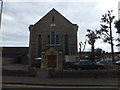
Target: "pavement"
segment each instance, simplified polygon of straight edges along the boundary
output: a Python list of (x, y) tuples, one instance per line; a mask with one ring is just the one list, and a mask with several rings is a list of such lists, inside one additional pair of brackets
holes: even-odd
[[(118, 80), (120, 79), (116, 78), (49, 78), (48, 75), (48, 71), (43, 69), (36, 69), (38, 70), (37, 75), (38, 76), (32, 77), (26, 77), (18, 76), (20, 77), (16, 76), (2, 76), (2, 83), (5, 84), (20, 84), (35, 85), (45, 85), (49, 86), (47, 85), (58, 86), (113, 86), (118, 87), (119, 85)], [(13, 69), (20, 70), (26, 70), (28, 69), (28, 65), (16, 64), (12, 65), (4, 65), (3, 68), (7, 69), (11, 69), (15, 70)]]
[(2, 69), (4, 69), (17, 70), (28, 70), (28, 68), (29, 66), (25, 64), (7, 64), (9, 65), (4, 65), (3, 64)]

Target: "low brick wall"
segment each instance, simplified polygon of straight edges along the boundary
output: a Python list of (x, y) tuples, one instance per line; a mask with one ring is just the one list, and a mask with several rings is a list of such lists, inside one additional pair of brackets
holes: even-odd
[(53, 69), (49, 70), (49, 74), (48, 72), (50, 78), (117, 78), (118, 76), (118, 71), (116, 70), (53, 70), (55, 69), (51, 70)]
[(11, 70), (3, 69), (2, 71), (2, 75), (5, 76), (36, 76), (37, 72), (38, 71), (34, 68), (30, 68), (28, 71), (22, 70)]
[(14, 64), (16, 62), (14, 58), (2, 58), (2, 65)]
[(28, 76), (28, 71), (18, 70), (2, 70), (2, 75), (5, 76)]
[(108, 70), (118, 70), (116, 69), (120, 68), (120, 66), (119, 65), (111, 64), (104, 64), (105, 68)]

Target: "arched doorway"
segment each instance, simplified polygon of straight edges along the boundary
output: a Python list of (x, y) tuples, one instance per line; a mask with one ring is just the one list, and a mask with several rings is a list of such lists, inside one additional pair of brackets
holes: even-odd
[(63, 64), (62, 56), (62, 52), (58, 51), (55, 47), (51, 47), (44, 52), (42, 52), (42, 59), (41, 64), (41, 68), (62, 68), (62, 62)]

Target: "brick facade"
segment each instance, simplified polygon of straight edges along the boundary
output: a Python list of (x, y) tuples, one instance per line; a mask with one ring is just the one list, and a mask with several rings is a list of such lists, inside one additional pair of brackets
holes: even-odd
[(34, 61), (34, 58), (39, 57), (41, 57), (42, 53), (42, 51), (44, 51), (48, 49), (48, 48), (52, 46), (53, 47), (57, 48), (58, 51), (62, 51), (64, 57), (64, 55), (75, 55), (77, 52), (77, 32), (78, 28), (77, 24), (73, 24), (63, 16), (57, 11), (54, 9), (53, 9), (49, 12), (42, 18), (36, 23), (34, 25), (30, 25), (29, 28), (30, 34), (29, 51), (29, 62), (31, 65)]

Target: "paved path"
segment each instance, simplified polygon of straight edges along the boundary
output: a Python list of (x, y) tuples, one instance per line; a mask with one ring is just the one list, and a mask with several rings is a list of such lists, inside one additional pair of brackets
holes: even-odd
[(23, 64), (11, 64), (9, 65), (3, 65), (2, 68), (4, 69), (17, 70), (28, 70), (28, 67), (30, 66)]

